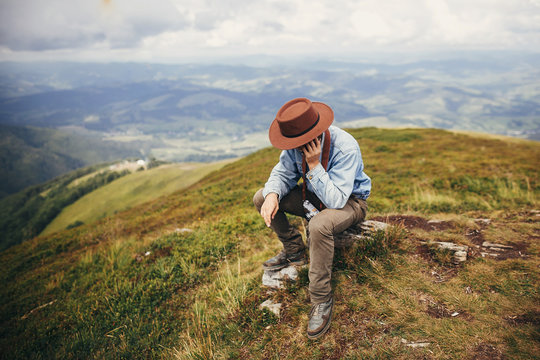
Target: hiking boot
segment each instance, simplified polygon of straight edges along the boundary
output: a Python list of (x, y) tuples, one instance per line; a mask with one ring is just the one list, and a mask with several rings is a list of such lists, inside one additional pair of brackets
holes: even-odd
[(268, 260), (263, 263), (263, 268), (266, 270), (278, 270), (286, 267), (290, 265), (304, 265), (306, 262), (306, 252), (304, 248), (300, 251), (292, 254), (286, 254), (284, 249), (277, 255)]
[(307, 335), (309, 339), (316, 339), (324, 335), (329, 328), (331, 320), (333, 307), (333, 298), (328, 302), (313, 305), (310, 312), (307, 331)]

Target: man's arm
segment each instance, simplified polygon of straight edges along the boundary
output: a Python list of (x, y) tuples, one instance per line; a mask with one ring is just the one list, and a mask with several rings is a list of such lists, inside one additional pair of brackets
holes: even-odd
[(267, 227), (270, 227), (271, 222), (273, 219), (279, 208), (279, 204), (278, 195), (275, 193), (269, 193), (265, 198), (265, 200), (261, 208), (261, 214), (264, 220)]
[(271, 193), (276, 193), (278, 196), (278, 200), (280, 200), (289, 193), (292, 188), (296, 185), (301, 175), (296, 166), (294, 155), (294, 150), (286, 150), (281, 153), (279, 161), (274, 167), (264, 187), (263, 192), (264, 197)]
[[(354, 184), (356, 177), (358, 166), (362, 166), (362, 160), (359, 148), (352, 148), (345, 151), (335, 149), (335, 151), (339, 151), (334, 158), (332, 165), (328, 172), (325, 171), (321, 164), (317, 162), (312, 168), (310, 165), (310, 170), (306, 175), (307, 181), (309, 181), (315, 193), (324, 204), (328, 208), (340, 209), (344, 207), (353, 190)], [(308, 160), (310, 148), (305, 158)], [(312, 150), (317, 151), (315, 146)]]
[(279, 208), (279, 200), (289, 193), (292, 188), (296, 185), (300, 176), (296, 167), (293, 151), (281, 151), (280, 160), (273, 169), (263, 190), (263, 195), (265, 200), (261, 208), (261, 214), (268, 228)]

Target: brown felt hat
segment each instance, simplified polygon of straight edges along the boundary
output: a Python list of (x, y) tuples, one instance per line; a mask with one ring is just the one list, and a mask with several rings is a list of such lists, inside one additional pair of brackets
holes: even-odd
[(280, 108), (269, 130), (269, 138), (272, 145), (277, 148), (283, 150), (293, 149), (303, 145), (312, 140), (327, 130), (334, 120), (334, 115), (332, 109), (326, 104), (319, 102), (312, 102), (306, 98), (297, 98), (289, 101)]

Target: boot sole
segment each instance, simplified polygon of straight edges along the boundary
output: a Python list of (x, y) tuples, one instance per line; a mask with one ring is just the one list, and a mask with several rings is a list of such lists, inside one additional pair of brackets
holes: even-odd
[(326, 325), (325, 326), (319, 333), (311, 335), (308, 332), (307, 335), (308, 339), (312, 340), (317, 339), (321, 337), (329, 330), (333, 315), (333, 306), (331, 311), (329, 319)]
[(263, 269), (266, 270), (279, 270), (287, 267), (293, 265), (297, 266), (304, 265), (307, 263), (305, 260), (300, 260), (296, 261), (292, 261), (285, 264), (276, 265), (272, 266), (264, 266), (263, 264)]

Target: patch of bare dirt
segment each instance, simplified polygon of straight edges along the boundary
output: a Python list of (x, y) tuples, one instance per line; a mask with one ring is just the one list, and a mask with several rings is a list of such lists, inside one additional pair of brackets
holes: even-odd
[(444, 318), (451, 317), (452, 311), (451, 311), (443, 305), (445, 304), (438, 303), (434, 303), (432, 304), (428, 304), (427, 310), (426, 313), (432, 317), (437, 318)]
[(172, 248), (173, 247), (166, 247), (158, 249), (150, 255), (150, 261), (154, 262), (159, 258), (163, 257), (170, 256)]
[(518, 258), (527, 260), (528, 256), (526, 251), (529, 245), (523, 242), (510, 242), (507, 244), (498, 244), (487, 242), (483, 242), (481, 246), (477, 250), (475, 254), (478, 256), (478, 253), (483, 257), (493, 258), (497, 260), (516, 259)]
[(511, 315), (504, 317), (505, 320), (512, 325), (518, 325), (529, 324), (533, 325), (537, 327), (540, 326), (540, 311), (533, 311), (522, 314), (516, 315)]
[(477, 346), (472, 352), (471, 360), (505, 360), (506, 358), (499, 349), (492, 345), (483, 343)]
[(528, 258), (526, 251), (529, 245), (524, 242), (509, 242), (506, 244), (496, 244), (486, 240), (483, 234), (484, 229), (492, 222), (476, 222), (480, 225), (480, 229), (467, 229), (465, 235), (475, 246), (470, 248), (468, 256), (473, 257), (479, 257), (492, 258), (498, 260), (514, 259), (519, 258), (525, 259)]
[(165, 247), (163, 248), (157, 249), (155, 252), (149, 251), (142, 253), (135, 254), (133, 255), (133, 259), (137, 262), (142, 262), (142, 261), (147, 259), (148, 263), (153, 263), (159, 258), (163, 257), (170, 256), (172, 248), (170, 247)]
[(473, 321), (473, 316), (467, 312), (463, 310), (456, 310), (450, 309), (444, 304), (440, 302), (435, 301), (431, 296), (423, 294), (419, 298), (420, 303), (426, 304), (426, 308), (425, 312), (429, 315), (434, 318), (448, 318), (452, 317), (464, 319), (468, 321)]
[(473, 244), (478, 245), (482, 245), (482, 244), (485, 240), (481, 229), (468, 229), (465, 234), (465, 235)]
[(429, 248), (426, 244), (421, 244), (416, 246), (416, 254), (418, 254), (421, 258), (425, 260), (430, 261), (432, 260), (431, 255)]
[(505, 217), (506, 219), (524, 221), (522, 222), (533, 223), (538, 222), (540, 219), (540, 210), (536, 210), (532, 209), (534, 210), (527, 210), (511, 213), (510, 213)]
[[(509, 242), (509, 245), (513, 246), (513, 248), (517, 251), (521, 251), (522, 253), (526, 252), (529, 246), (529, 244), (525, 242)], [(540, 237), (536, 237), (539, 239), (540, 239)]]
[(395, 225), (401, 225), (408, 229), (419, 228), (426, 231), (440, 231), (453, 228), (457, 225), (451, 221), (429, 220), (418, 216), (404, 215), (391, 215), (389, 216), (379, 216), (369, 219), (372, 220), (379, 221)]
[(457, 268), (453, 267), (439, 267), (441, 268), (430, 269), (430, 274), (434, 279), (433, 281), (436, 283), (442, 283), (447, 281), (451, 279), (456, 276), (458, 272)]

